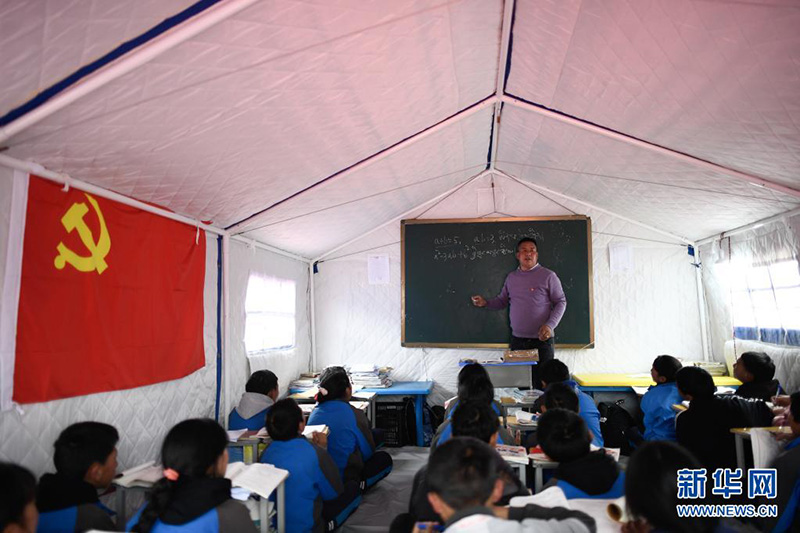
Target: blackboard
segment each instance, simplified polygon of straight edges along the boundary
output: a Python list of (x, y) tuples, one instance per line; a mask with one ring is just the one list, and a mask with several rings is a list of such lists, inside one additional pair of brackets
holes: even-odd
[(538, 243), (539, 263), (559, 275), (567, 300), (567, 309), (555, 333), (556, 346), (562, 348), (590, 348), (594, 343), (591, 241), (591, 220), (583, 215), (558, 217), (427, 220), (402, 220), (402, 345), (408, 347), (477, 347), (494, 348), (507, 347), (511, 335), (507, 310), (497, 311), (473, 307), (471, 300), (472, 294), (480, 294), (488, 299), (500, 293), (507, 274), (517, 267), (515, 244), (523, 237), (534, 237)]

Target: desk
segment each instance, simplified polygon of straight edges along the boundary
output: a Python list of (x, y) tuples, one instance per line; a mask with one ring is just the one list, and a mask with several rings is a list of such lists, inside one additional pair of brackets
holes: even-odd
[[(496, 387), (503, 386), (511, 386), (516, 387), (520, 385), (516, 380), (511, 384), (506, 383), (504, 377), (495, 373), (493, 376), (492, 369), (499, 370), (507, 369), (508, 370), (520, 370), (513, 368), (524, 366), (531, 367), (538, 364), (536, 361), (488, 362), (474, 361), (486, 369)], [(531, 371), (526, 371), (528, 388), (533, 389), (533, 380)], [(459, 368), (474, 363), (470, 361), (459, 361)]]
[[(351, 405), (358, 408), (357, 403), (361, 401), (367, 402), (366, 414), (371, 423), (372, 428), (375, 428), (375, 399), (377, 395), (375, 392), (365, 392), (364, 389), (352, 392)], [(311, 394), (311, 391), (296, 392), (289, 395), (288, 397), (295, 400), (301, 407), (305, 415), (308, 416), (313, 408), (316, 404), (316, 387)], [(305, 407), (309, 405), (313, 406), (311, 408)]]
[[(573, 378), (583, 392), (591, 393), (598, 392), (630, 392), (632, 387), (647, 387), (655, 384), (649, 375), (637, 374), (574, 374)], [(726, 376), (714, 376), (713, 379), (716, 386), (722, 386), (737, 387), (741, 385), (740, 381), (732, 377)]]
[(420, 447), (424, 446), (423, 429), (423, 408), (427, 395), (431, 392), (434, 382), (430, 381), (426, 382), (394, 382), (391, 387), (383, 388), (365, 388), (358, 392), (370, 392), (374, 393), (378, 396), (387, 396), (391, 395), (406, 396), (413, 396), (415, 404), (416, 424), (416, 444)]
[(534, 470), (534, 494), (541, 492), (543, 485), (543, 469), (553, 469), (557, 468), (559, 464), (558, 462), (542, 459), (535, 459), (531, 458), (530, 464)]
[[(735, 435), (735, 442), (737, 462), (737, 467), (742, 469), (743, 471), (746, 467), (744, 451), (744, 440), (751, 440), (750, 431), (755, 428), (733, 428), (729, 431)], [(772, 433), (778, 433), (791, 434), (791, 428), (787, 426), (773, 426), (760, 428)]]

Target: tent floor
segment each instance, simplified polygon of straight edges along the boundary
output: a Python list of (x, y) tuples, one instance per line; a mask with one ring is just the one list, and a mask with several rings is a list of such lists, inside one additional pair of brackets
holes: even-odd
[(338, 531), (345, 533), (378, 532), (388, 531), (391, 521), (399, 514), (407, 512), (411, 493), (413, 478), (415, 474), (428, 460), (430, 448), (408, 446), (399, 448), (384, 448), (392, 457), (394, 463), (392, 472), (364, 495), (362, 502), (354, 513), (349, 517)]

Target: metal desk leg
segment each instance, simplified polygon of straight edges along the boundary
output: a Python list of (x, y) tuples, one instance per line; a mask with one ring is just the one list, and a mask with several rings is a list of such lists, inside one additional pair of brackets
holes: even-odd
[(376, 427), (376, 395), (372, 395), (374, 396), (369, 400), (369, 417), (371, 421), (371, 426), (374, 430)]
[(284, 482), (281, 482), (277, 489), (276, 503), (277, 511), (277, 525), (278, 533), (285, 533), (286, 529), (285, 518), (285, 497)]
[(423, 414), (423, 404), (425, 401), (425, 395), (415, 395), (416, 430), (416, 436), (417, 446), (421, 447), (424, 446), (423, 425), (424, 425)]
[(742, 435), (737, 433), (735, 436), (735, 444), (737, 463), (737, 467), (742, 469), (744, 472), (745, 466), (745, 459), (744, 452), (743, 439)]
[(534, 494), (538, 494), (542, 490), (543, 484), (543, 468), (535, 468)]
[(270, 518), (268, 512), (268, 498), (261, 497), (258, 504), (260, 527), (260, 533), (268, 533), (269, 529)]
[(527, 465), (520, 464), (519, 473), (519, 477), (523, 487), (527, 488), (527, 481), (526, 477)]

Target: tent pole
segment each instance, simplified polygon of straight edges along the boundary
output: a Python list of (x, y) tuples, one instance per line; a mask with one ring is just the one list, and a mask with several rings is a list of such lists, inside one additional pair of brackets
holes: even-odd
[(64, 184), (94, 195), (104, 198), (173, 220), (192, 226), (198, 227), (208, 232), (219, 235), (225, 235), (225, 230), (203, 223), (198, 220), (169, 211), (131, 198), (109, 190), (72, 178), (65, 174), (54, 172), (36, 163), (25, 161), (21, 161), (0, 153), (0, 165), (30, 173), (57, 183)]
[(501, 46), (498, 63), (495, 94), (497, 99), (495, 103), (493, 121), (491, 152), (489, 162), (489, 169), (493, 170), (495, 166), (496, 157), (498, 149), (499, 135), (499, 131), (501, 123), (501, 112), (503, 104), (500, 98), (504, 94), (505, 81), (507, 74), (511, 32), (512, 20), (515, 4), (515, 0), (505, 0), (504, 5), (504, 13), (501, 37)]
[(254, 246), (261, 249), (284, 256), (291, 259), (305, 263), (309, 262), (308, 258), (291, 253), (255, 240), (246, 238), (242, 236), (236, 235), (231, 237), (233, 241), (244, 243), (249, 246)]
[(311, 366), (310, 371), (315, 371), (318, 369), (317, 364), (317, 358), (316, 345), (317, 347), (316, 332), (315, 305), (315, 289), (314, 266), (314, 262), (308, 262), (308, 269), (310, 293), (310, 329), (311, 337), (310, 341), (311, 345)]
[(770, 189), (793, 197), (800, 198), (800, 190), (795, 189), (763, 178), (738, 171), (695, 157), (647, 142), (589, 123), (537, 106), (508, 95), (503, 95), (500, 100), (514, 106), (572, 126), (641, 148), (677, 159), (694, 165), (704, 169), (721, 173), (735, 179), (745, 181), (754, 185)]
[(73, 102), (146, 63), (158, 56), (257, 2), (259, 0), (226, 0), (207, 9), (194, 17), (135, 49), (107, 65), (56, 95), (41, 105), (3, 127), (0, 127), (0, 143), (4, 143), (8, 139), (67, 106)]
[(381, 229), (386, 226), (401, 220), (405, 217), (417, 210), (431, 203), (435, 202), (470, 183), (491, 173), (489, 170), (484, 170), (478, 174), (460, 183), (441, 194), (422, 203), (362, 234), (326, 252), (311, 261), (315, 263), (349, 245)]
[(660, 234), (682, 242), (688, 245), (694, 243), (690, 239), (671, 233), (616, 213), (612, 211), (558, 192), (538, 184), (527, 182), (499, 170), (495, 170), (494, 173), (500, 176), (517, 182), (525, 186), (545, 191), (550, 194), (572, 201), (590, 208), (607, 214), (643, 228)]
[[(708, 338), (708, 329), (706, 309), (706, 302), (702, 277), (702, 267), (698, 266), (695, 269), (695, 275), (698, 298), (698, 304), (702, 338), (701, 341), (704, 361), (712, 361), (712, 355), (710, 352)], [(695, 263), (701, 264), (699, 252), (697, 245), (694, 245), (695, 257)]]
[(713, 235), (700, 240), (696, 243), (699, 245), (707, 244), (740, 233), (763, 226), (772, 222), (795, 216), (800, 214), (800, 207), (792, 210), (741, 226), (728, 231)]
[(223, 251), (222, 256), (223, 265), (222, 269), (223, 281), (223, 312), (222, 317), (223, 329), (223, 370), (222, 374), (223, 384), (223, 396), (221, 402), (221, 418), (223, 427), (227, 429), (228, 425), (229, 410), (228, 406), (230, 389), (231, 355), (230, 349), (231, 345), (230, 316), (230, 235), (224, 234), (222, 238)]

